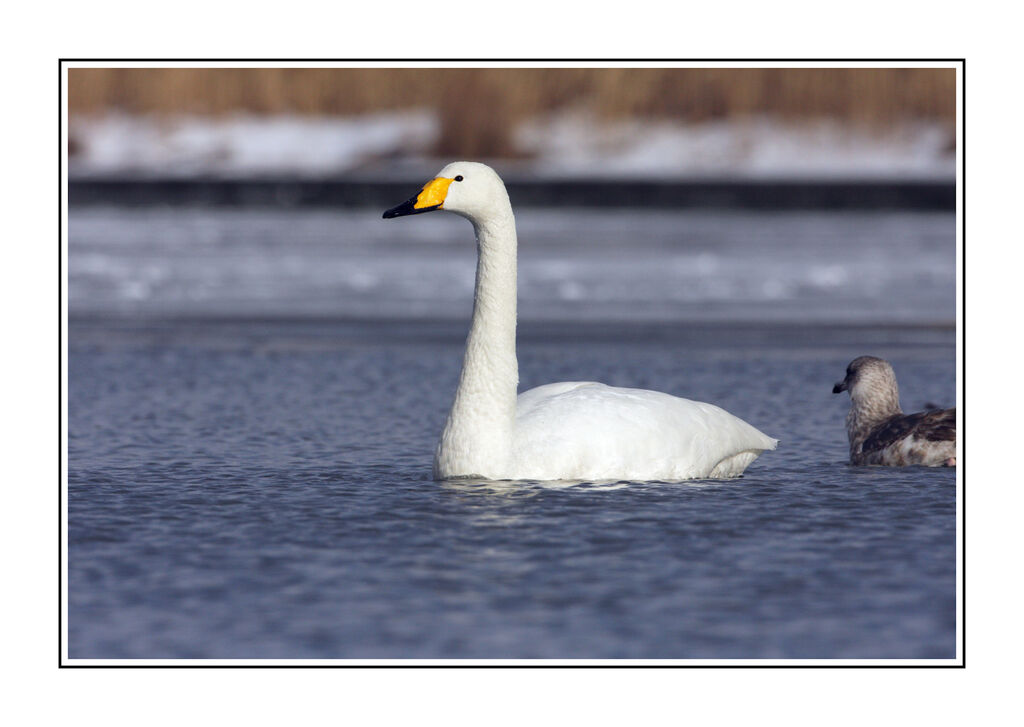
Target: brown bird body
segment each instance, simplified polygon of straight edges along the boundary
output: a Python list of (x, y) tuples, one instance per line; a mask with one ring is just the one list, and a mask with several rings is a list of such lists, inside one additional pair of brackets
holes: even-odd
[(833, 392), (849, 391), (852, 405), (846, 421), (850, 450), (850, 463), (856, 465), (906, 466), (911, 465), (936, 466), (956, 466), (956, 409), (939, 409), (906, 415), (900, 407), (896, 377), (890, 364), (882, 359), (870, 356), (862, 356), (849, 363), (845, 380), (834, 385)]

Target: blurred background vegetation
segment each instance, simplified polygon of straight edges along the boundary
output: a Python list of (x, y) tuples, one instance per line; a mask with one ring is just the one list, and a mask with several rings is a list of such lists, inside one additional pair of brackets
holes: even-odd
[(955, 70), (931, 68), (449, 68), (441, 69), (419, 68), (70, 68), (68, 91), (71, 118), (116, 113), (151, 116), (192, 115), (217, 117), (238, 114), (330, 117), (424, 108), (434, 113), (441, 124), (434, 151), (438, 156), (515, 157), (514, 129), (525, 120), (565, 109), (584, 108), (601, 119), (613, 121), (640, 117), (692, 123), (750, 118), (771, 118), (791, 122), (831, 120), (868, 127), (883, 127), (894, 123), (924, 121), (942, 124), (952, 132), (955, 126)]

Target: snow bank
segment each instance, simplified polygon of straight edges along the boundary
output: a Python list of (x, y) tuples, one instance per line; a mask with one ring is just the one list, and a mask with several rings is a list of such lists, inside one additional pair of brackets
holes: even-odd
[(664, 121), (601, 123), (587, 114), (565, 114), (528, 123), (519, 130), (519, 148), (537, 159), (537, 173), (572, 176), (717, 177), (763, 178), (809, 177), (820, 178), (954, 178), (955, 162), (948, 132), (938, 124), (917, 123), (878, 131), (827, 121), (788, 124), (772, 120), (726, 121), (687, 125)]
[(438, 123), (432, 114), (416, 111), (345, 118), (277, 116), (271, 117), (239, 116), (226, 118), (190, 117), (159, 118), (118, 115), (73, 120), (68, 130), (77, 152), (69, 159), (69, 172), (76, 175), (131, 175), (184, 177), (200, 175), (243, 176), (270, 174), (317, 176), (350, 170), (385, 157), (431, 148), (438, 134)]
[[(574, 112), (533, 120), (519, 127), (514, 141), (528, 160), (507, 163), (507, 169), (517, 174), (547, 177), (615, 177), (680, 178), (707, 177), (741, 179), (809, 177), (851, 179), (864, 178), (953, 180), (956, 169), (949, 132), (940, 125), (919, 123), (878, 130), (827, 122), (789, 124), (769, 119), (688, 124), (666, 121), (603, 122), (586, 113)], [(437, 117), (425, 110), (347, 118), (305, 117), (158, 118), (121, 116), (73, 119), (69, 131), (76, 151), (69, 161), (69, 171), (76, 176), (252, 176), (256, 175), (313, 176), (337, 175), (356, 169), (371, 169), (387, 175), (414, 161), (420, 166), (440, 166), (447, 160), (429, 159), (441, 129)]]

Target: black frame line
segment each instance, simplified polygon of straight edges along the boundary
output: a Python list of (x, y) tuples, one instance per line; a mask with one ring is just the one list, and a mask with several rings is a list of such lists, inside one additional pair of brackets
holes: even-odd
[[(63, 544), (62, 515), (65, 508), (63, 473), (66, 463), (63, 441), (63, 336), (63, 260), (62, 256), (63, 210), (67, 194), (63, 180), (63, 76), (67, 62), (259, 62), (263, 63), (286, 62), (320, 63), (325, 62), (363, 62), (386, 63), (417, 62), (505, 62), (540, 63), (563, 62), (712, 62), (943, 62), (958, 63), (961, 74), (961, 91), (959, 95), (961, 175), (957, 191), (961, 210), (959, 221), (962, 248), (961, 281), (961, 307), (958, 311), (962, 353), (959, 357), (959, 378), (964, 399), (958, 402), (962, 425), (967, 422), (967, 58), (666, 58), (578, 58), (556, 57), (530, 58), (374, 58), (151, 58), (61, 57), (57, 59), (57, 669), (967, 669), (967, 470), (961, 470), (961, 534), (963, 543), (961, 565), (961, 662), (957, 664), (915, 665), (893, 664), (580, 664), (299, 664), (85, 664), (68, 664), (63, 656)], [(967, 453), (967, 427), (963, 426), (958, 433), (962, 453)]]

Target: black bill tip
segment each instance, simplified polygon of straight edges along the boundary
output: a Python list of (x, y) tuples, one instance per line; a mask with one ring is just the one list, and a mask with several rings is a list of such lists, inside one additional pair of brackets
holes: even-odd
[(418, 197), (413, 197), (399, 205), (387, 210), (383, 214), (383, 218), (386, 219), (423, 213), (435, 210), (441, 208), (440, 204), (427, 207), (416, 208), (415, 205)]
[(832, 394), (837, 394), (847, 390), (846, 382), (842, 381), (835, 384), (832, 390)]

